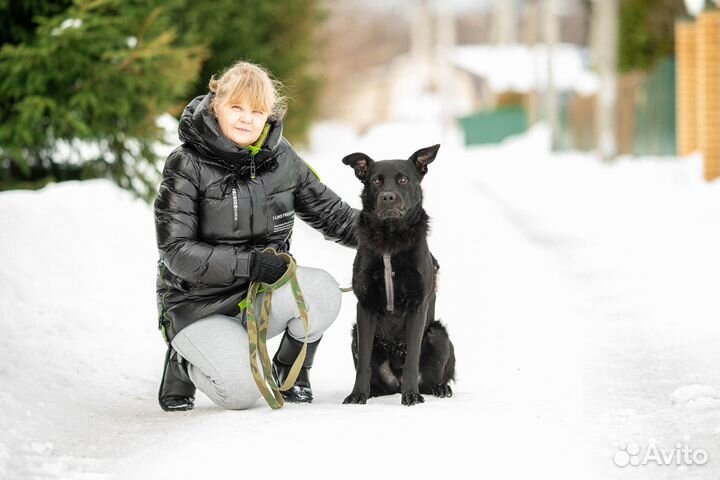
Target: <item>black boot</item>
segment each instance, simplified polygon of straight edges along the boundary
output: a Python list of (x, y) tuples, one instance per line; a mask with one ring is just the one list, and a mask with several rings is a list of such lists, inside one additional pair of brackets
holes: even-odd
[(189, 377), (187, 371), (187, 361), (181, 358), (172, 347), (168, 345), (168, 349), (165, 359), (163, 375), (158, 395), (159, 404), (164, 411), (184, 411), (191, 410), (194, 406), (194, 396), (196, 389)]
[[(312, 366), (315, 353), (320, 340), (307, 344), (306, 357), (303, 365), (293, 386), (286, 391), (282, 392), (283, 397), (287, 402), (296, 403), (309, 403), (313, 401), (313, 396), (309, 378), (309, 371)], [(304, 342), (296, 340), (289, 335), (287, 330), (282, 339), (277, 352), (273, 359), (273, 375), (279, 386), (283, 383), (288, 376), (291, 368), (302, 348)]]

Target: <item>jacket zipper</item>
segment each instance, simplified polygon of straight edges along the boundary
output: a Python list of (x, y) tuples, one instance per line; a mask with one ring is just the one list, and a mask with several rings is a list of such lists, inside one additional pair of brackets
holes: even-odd
[(252, 243), (254, 238), (254, 234), (253, 230), (254, 224), (254, 204), (253, 200), (252, 191), (249, 183), (246, 183), (246, 188), (247, 186), (250, 202), (250, 242)]
[[(250, 237), (252, 243), (254, 236), (253, 228), (254, 226), (254, 207), (252, 193), (249, 183), (246, 185), (248, 189), (250, 200)], [(255, 153), (251, 153), (250, 160), (250, 179), (253, 180), (256, 178), (256, 174)]]
[(233, 214), (233, 226), (234, 230), (239, 230), (239, 222), (238, 199), (238, 195), (237, 188), (233, 186), (232, 192)]

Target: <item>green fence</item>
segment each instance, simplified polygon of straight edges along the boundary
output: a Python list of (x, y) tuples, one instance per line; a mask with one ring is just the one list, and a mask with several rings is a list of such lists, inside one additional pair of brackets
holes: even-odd
[(471, 115), (460, 118), (459, 122), (464, 132), (466, 145), (473, 145), (493, 143), (497, 143), (509, 136), (525, 132), (528, 127), (528, 123), (526, 110), (521, 107), (505, 107), (494, 110), (477, 112)]
[(637, 93), (635, 107), (634, 153), (640, 155), (676, 155), (675, 122), (676, 118), (675, 103), (675, 60), (670, 58), (661, 62), (645, 81)]
[[(618, 95), (616, 130), (619, 152), (639, 155), (676, 155), (675, 62), (673, 58), (667, 58), (661, 62), (650, 72), (646, 74), (635, 72), (621, 77)], [(595, 97), (580, 97), (571, 93), (564, 93), (559, 96), (559, 127), (556, 138), (556, 145), (560, 149), (595, 150), (595, 115), (596, 101)]]

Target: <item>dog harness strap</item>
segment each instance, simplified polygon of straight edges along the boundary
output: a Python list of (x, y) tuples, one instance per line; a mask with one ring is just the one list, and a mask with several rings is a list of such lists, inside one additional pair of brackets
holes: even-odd
[[(249, 349), (251, 372), (258, 388), (268, 404), (274, 409), (282, 408), (284, 401), (280, 392), (287, 390), (293, 386), (304, 363), (307, 349), (307, 340), (309, 325), (307, 309), (296, 275), (297, 266), (294, 260), (290, 255), (283, 253), (278, 254), (273, 248), (267, 248), (262, 253), (270, 253), (280, 256), (288, 265), (288, 269), (279, 280), (272, 284), (262, 284), (265, 290), (259, 324), (255, 311), (256, 298), (261, 282), (252, 282), (246, 299), (247, 311), (247, 327), (249, 342)], [(284, 383), (279, 388), (273, 377), (270, 357), (267, 351), (267, 334), (270, 315), (272, 294), (274, 290), (283, 286), (289, 282), (299, 311), (305, 334), (303, 346)], [(261, 366), (258, 366), (257, 356), (260, 356)]]
[(389, 313), (394, 311), (394, 293), (393, 276), (391, 260), (391, 256), (388, 252), (383, 254), (384, 270), (384, 275), (386, 295), (386, 307)]

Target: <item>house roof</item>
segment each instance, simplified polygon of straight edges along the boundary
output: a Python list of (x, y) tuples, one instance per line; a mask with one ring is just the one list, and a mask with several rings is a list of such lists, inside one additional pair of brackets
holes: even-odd
[[(451, 61), (455, 66), (487, 81), (489, 87), (496, 92), (510, 91), (528, 92), (546, 88), (548, 75), (548, 54), (546, 45), (527, 46), (523, 45), (475, 45), (471, 46), (458, 46), (452, 52)], [(598, 76), (590, 70), (588, 53), (586, 48), (570, 44), (556, 44), (552, 55), (553, 77), (556, 88), (560, 90), (573, 91), (585, 95), (593, 93), (598, 89)]]

